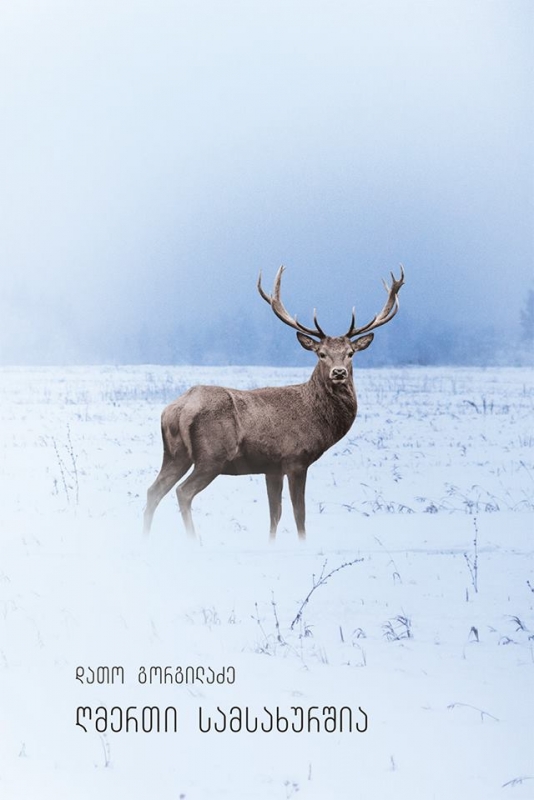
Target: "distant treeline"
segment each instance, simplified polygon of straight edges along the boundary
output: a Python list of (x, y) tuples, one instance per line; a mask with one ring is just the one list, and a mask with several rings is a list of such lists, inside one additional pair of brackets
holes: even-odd
[[(125, 325), (118, 320), (112, 328), (98, 321), (89, 329), (70, 320), (62, 326), (58, 318), (52, 321), (49, 335), (45, 337), (25, 336), (23, 328), (10, 339), (10, 346), (0, 350), (0, 365), (129, 364), (164, 364), (310, 366), (314, 364), (314, 356), (301, 348), (292, 332), (272, 315), (266, 318), (242, 308), (235, 315), (222, 310), (216, 316), (199, 313), (193, 325), (178, 317), (170, 319), (164, 315), (150, 322), (131, 320)], [(405, 306), (390, 324), (377, 330), (373, 345), (357, 356), (357, 366), (370, 367), (393, 365), (534, 365), (534, 293), (521, 314), (519, 330), (511, 332), (468, 318), (460, 324), (440, 320), (418, 319)], [(340, 336), (346, 331), (341, 328), (326, 332)]]
[[(159, 331), (144, 330), (134, 341), (124, 342), (124, 350), (116, 355), (121, 363), (137, 363), (295, 366), (315, 363), (313, 356), (301, 349), (293, 334), (275, 320), (260, 324), (253, 315), (244, 312), (237, 318), (230, 316), (194, 331), (180, 329), (178, 324), (175, 332), (165, 336)], [(381, 366), (397, 364), (434, 365), (526, 365), (534, 362), (531, 344), (523, 337), (515, 338), (490, 326), (475, 328), (469, 320), (461, 327), (441, 321), (421, 323), (400, 314), (390, 325), (378, 330), (372, 346), (356, 358), (361, 366)], [(332, 335), (339, 335), (345, 331), (337, 330)]]

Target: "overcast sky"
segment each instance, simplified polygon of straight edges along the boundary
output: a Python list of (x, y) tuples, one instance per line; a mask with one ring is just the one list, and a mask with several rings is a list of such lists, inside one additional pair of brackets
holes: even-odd
[(380, 279), (404, 262), (407, 277), (400, 313), (385, 336), (417, 338), (433, 327), (477, 331), (491, 325), (505, 337), (517, 335), (520, 309), (533, 282), (533, 3), (529, 0), (116, 0), (3, 0), (0, 6), (0, 181), (2, 230), (0, 240), (0, 360), (4, 363), (85, 363), (168, 359), (172, 341), (176, 360), (209, 334), (219, 337), (217, 353), (232, 363), (235, 347), (249, 348), (245, 329), (238, 344), (230, 320), (246, 315), (300, 353), (292, 334), (274, 318), (255, 290), (259, 268), (269, 289), (279, 264), (286, 264), (284, 295), (288, 309), (306, 323), (315, 305), (322, 325), (332, 334), (344, 333), (354, 304), (363, 323), (381, 308), (385, 295)]

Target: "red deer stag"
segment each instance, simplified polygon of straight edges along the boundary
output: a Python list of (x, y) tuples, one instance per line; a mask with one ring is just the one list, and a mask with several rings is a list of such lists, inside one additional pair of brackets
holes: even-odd
[(280, 297), (283, 266), (277, 272), (272, 297), (264, 292), (259, 275), (257, 287), (260, 294), (280, 320), (297, 331), (297, 338), (303, 348), (315, 352), (318, 362), (308, 382), (296, 385), (245, 390), (202, 385), (193, 387), (164, 409), (162, 416), (163, 462), (159, 475), (148, 491), (143, 530), (149, 532), (155, 510), (161, 500), (193, 465), (192, 473), (176, 488), (179, 506), (188, 535), (195, 536), (191, 512), (192, 499), (219, 475), (265, 474), (270, 514), (270, 538), (274, 539), (281, 514), (281, 498), (284, 475), (288, 477), (289, 489), (299, 538), (305, 539), (305, 485), (308, 467), (350, 430), (358, 411), (352, 371), (352, 355), (370, 345), (374, 336), (370, 331), (388, 323), (399, 309), (398, 293), (404, 282), (403, 266), (398, 281), (391, 272), (392, 283), (390, 287), (384, 282), (388, 295), (383, 310), (362, 328), (355, 327), (354, 308), (349, 329), (342, 337), (328, 337), (319, 325), (314, 311), (314, 328), (305, 327), (287, 312)]

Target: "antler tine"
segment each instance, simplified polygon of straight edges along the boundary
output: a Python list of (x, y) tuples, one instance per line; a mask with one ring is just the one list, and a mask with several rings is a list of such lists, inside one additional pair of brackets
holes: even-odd
[(315, 307), (314, 309), (313, 316), (313, 320), (317, 331), (320, 335), (320, 338), (326, 338), (326, 335), (319, 325), (317, 318), (317, 313)]
[(266, 294), (262, 287), (261, 282), (262, 275), (261, 270), (260, 270), (257, 283), (257, 287), (259, 292), (262, 297), (267, 303), (271, 304), (271, 300), (270, 296)]
[(371, 321), (361, 328), (354, 328), (355, 320), (354, 309), (350, 329), (345, 336), (351, 338), (359, 334), (370, 331), (387, 323), (395, 316), (399, 308), (398, 292), (403, 284), (405, 276), (403, 267), (401, 263), (400, 268), (400, 277), (397, 281), (392, 271), (391, 274), (392, 283), (390, 288), (383, 279), (384, 287), (388, 293), (388, 297), (382, 311), (374, 317)]
[(315, 309), (314, 316), (315, 329), (309, 328), (298, 322), (296, 316), (292, 317), (285, 308), (280, 297), (282, 275), (285, 269), (284, 266), (280, 266), (276, 274), (272, 296), (270, 296), (264, 291), (261, 285), (261, 272), (260, 272), (257, 285), (258, 290), (262, 298), (269, 303), (276, 316), (284, 323), (296, 330), (316, 337), (322, 340), (326, 335), (318, 324)]
[(350, 328), (349, 326), (349, 331), (350, 331), (354, 328), (355, 324), (355, 307), (353, 306), (352, 310)]

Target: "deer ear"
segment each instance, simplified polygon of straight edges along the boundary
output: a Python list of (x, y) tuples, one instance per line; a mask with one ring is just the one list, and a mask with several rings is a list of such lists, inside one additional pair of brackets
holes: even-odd
[(316, 341), (310, 337), (300, 332), (296, 333), (299, 342), (303, 348), (315, 352), (319, 346), (319, 342)]
[(369, 334), (361, 337), (357, 339), (352, 341), (351, 344), (353, 351), (354, 352), (366, 349), (371, 343), (373, 340), (374, 336), (373, 332)]

